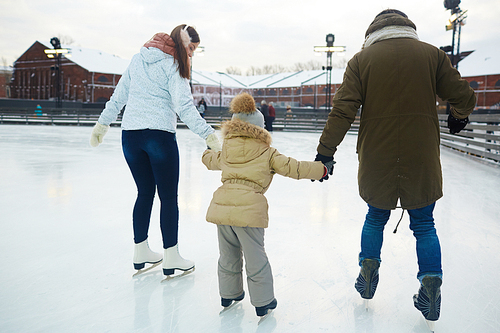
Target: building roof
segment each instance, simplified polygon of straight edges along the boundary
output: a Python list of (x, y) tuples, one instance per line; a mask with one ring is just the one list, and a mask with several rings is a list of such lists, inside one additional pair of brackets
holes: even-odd
[[(117, 56), (97, 50), (68, 45), (62, 45), (62, 47), (70, 50), (70, 55), (67, 59), (92, 72), (115, 74), (121, 75), (127, 68), (130, 61), (129, 59), (123, 59)], [(52, 48), (49, 43), (39, 42), (48, 48)]]
[[(221, 86), (254, 89), (276, 88), (293, 87), (299, 87), (305, 85), (326, 84), (327, 77), (325, 71), (321, 70), (317, 70), (270, 74), (251, 76), (246, 76), (222, 73), (223, 72), (211, 72), (199, 70), (193, 70), (192, 79), (193, 83), (203, 85)], [(333, 69), (331, 83), (341, 83), (345, 69)]]
[(481, 50), (476, 50), (458, 63), (458, 69), (463, 77), (500, 74), (500, 54), (493, 52), (488, 51), (490, 50), (479, 49)]
[[(303, 71), (288, 73), (280, 73), (250, 76), (246, 76), (199, 70), (193, 69), (192, 80), (194, 84), (213, 86), (218, 86), (253, 89), (277, 88), (292, 87), (299, 87), (305, 85), (326, 84), (326, 71), (320, 70)], [(62, 46), (71, 50), (69, 60), (92, 72), (115, 74), (122, 74), (126, 69), (130, 61), (102, 51), (75, 46), (67, 45)], [(471, 76), (500, 74), (500, 55), (489, 53), (483, 51), (477, 50), (464, 59), (459, 64), (459, 71), (463, 77)], [(345, 68), (332, 70), (331, 84), (342, 84)], [(52, 48), (49, 43), (39, 42), (48, 48)]]
[(0, 66), (0, 72), (4, 73), (6, 72), (11, 73), (13, 70), (14, 69), (10, 66)]

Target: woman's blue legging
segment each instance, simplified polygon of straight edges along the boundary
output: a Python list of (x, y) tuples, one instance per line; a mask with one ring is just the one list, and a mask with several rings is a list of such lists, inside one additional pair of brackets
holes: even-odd
[(139, 243), (147, 239), (154, 197), (157, 189), (161, 205), (160, 212), (160, 224), (163, 240), (164, 249), (177, 245), (178, 235), (178, 203), (177, 199), (179, 176), (179, 153), (175, 134), (165, 131), (144, 129), (146, 130), (122, 130), (122, 146), (124, 155), (137, 187), (138, 192), (133, 211), (133, 220), (134, 242)]

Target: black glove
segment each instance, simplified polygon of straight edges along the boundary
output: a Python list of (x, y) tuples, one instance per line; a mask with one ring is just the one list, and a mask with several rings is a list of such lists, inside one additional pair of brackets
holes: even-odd
[[(323, 182), (323, 180), (327, 180), (329, 179), (329, 175), (332, 175), (333, 173), (334, 164), (337, 163), (333, 160), (333, 156), (329, 157), (330, 156), (325, 156), (318, 153), (316, 156), (315, 161), (321, 161), (326, 168), (327, 168), (327, 174), (318, 181)], [(314, 183), (314, 180), (310, 180), (313, 181)]]
[(460, 132), (461, 130), (465, 128), (465, 127), (469, 121), (468, 117), (464, 119), (458, 119), (452, 116), (451, 112), (448, 117), (448, 126), (447, 126), (449, 129), (451, 134), (455, 134)]

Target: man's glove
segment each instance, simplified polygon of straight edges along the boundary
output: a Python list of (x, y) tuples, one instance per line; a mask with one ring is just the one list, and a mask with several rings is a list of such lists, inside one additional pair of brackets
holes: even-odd
[(315, 161), (321, 161), (327, 170), (326, 174), (318, 181), (323, 182), (323, 180), (327, 180), (329, 179), (329, 175), (333, 175), (334, 164), (337, 163), (333, 160), (333, 156), (331, 157), (325, 156), (318, 153), (316, 156)]
[(468, 117), (464, 119), (458, 119), (452, 116), (451, 112), (448, 117), (448, 127), (449, 129), (451, 134), (455, 134), (460, 132), (461, 130), (465, 128), (465, 127), (469, 121)]
[(210, 149), (216, 152), (218, 152), (222, 150), (222, 148), (219, 140), (216, 134), (215, 133), (211, 133), (206, 139), (206, 143), (209, 148)]
[(109, 126), (100, 124), (101, 123), (97, 122), (92, 131), (90, 140), (90, 144), (92, 147), (96, 147), (101, 143), (103, 142), (103, 138), (107, 132), (109, 128)]

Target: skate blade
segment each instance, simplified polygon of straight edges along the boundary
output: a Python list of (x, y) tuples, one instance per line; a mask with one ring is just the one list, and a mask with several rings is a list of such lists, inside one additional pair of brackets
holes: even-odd
[(195, 271), (195, 267), (192, 267), (194, 268), (185, 271), (184, 270), (182, 274), (174, 275), (169, 275), (161, 281), (162, 283), (165, 282), (170, 281), (174, 279), (182, 277), (192, 273)]
[(241, 301), (233, 301), (233, 303), (219, 312), (219, 315), (222, 315), (238, 305)]
[(432, 321), (426, 320), (427, 325), (431, 332), (435, 332), (435, 321)]
[(364, 305), (367, 312), (369, 310), (369, 306), (370, 300), (368, 299), (364, 299)]
[(265, 319), (269, 317), (273, 311), (273, 309), (269, 309), (266, 315), (262, 316), (259, 321), (258, 324), (259, 326), (264, 320), (265, 322)]
[(132, 277), (135, 277), (151, 270), (156, 267), (162, 263), (162, 261), (159, 262), (154, 264), (153, 264), (147, 268), (141, 269), (134, 273)]

